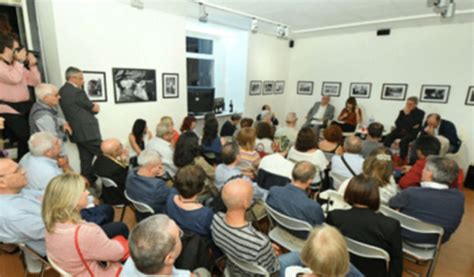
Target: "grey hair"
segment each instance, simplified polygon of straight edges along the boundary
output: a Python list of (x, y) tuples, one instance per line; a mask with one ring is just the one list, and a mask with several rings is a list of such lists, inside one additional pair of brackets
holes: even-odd
[(412, 97), (408, 97), (407, 100), (407, 101), (411, 101), (415, 103), (417, 106), (419, 99), (418, 101), (418, 97), (414, 96), (410, 96)]
[(292, 177), (294, 181), (299, 181), (303, 183), (305, 183), (314, 178), (317, 172), (316, 166), (307, 161), (301, 161), (296, 163), (293, 169), (292, 173)]
[(261, 112), (261, 121), (265, 121), (265, 119), (270, 118), (272, 117), (272, 113), (270, 111), (266, 110), (265, 110)]
[(129, 238), (129, 248), (132, 259), (136, 267), (141, 273), (149, 275), (156, 274), (162, 270), (165, 264), (164, 262), (166, 257), (172, 250), (175, 246), (175, 239), (168, 231), (171, 221), (169, 217), (164, 214), (158, 214), (149, 217), (143, 220), (134, 227), (131, 232)]
[(361, 152), (362, 148), (362, 144), (361, 139), (355, 136), (350, 136), (346, 138), (344, 142), (344, 150), (349, 153), (357, 154)]
[(163, 123), (159, 123), (156, 127), (156, 136), (162, 138), (164, 138), (162, 137), (170, 132), (170, 125), (162, 122)]
[(46, 132), (40, 132), (33, 134), (28, 141), (28, 144), (30, 152), (33, 156), (43, 156), (45, 152), (53, 148), (54, 144), (58, 138), (54, 135), (52, 133)]
[(289, 122), (293, 123), (297, 121), (298, 117), (297, 119), (297, 116), (295, 112), (292, 112), (288, 113), (286, 117), (286, 121), (287, 123)]
[(429, 156), (425, 165), (425, 169), (432, 173), (432, 181), (443, 184), (449, 185), (457, 178), (459, 170), (457, 163), (453, 160), (445, 157), (437, 156)]
[(52, 85), (53, 84), (42, 83), (35, 87), (35, 93), (36, 99), (41, 100), (46, 96), (51, 94), (56, 90), (57, 90), (56, 86)]
[(70, 66), (66, 69), (65, 76), (66, 80), (69, 80), (72, 76), (77, 74), (82, 73), (82, 72), (83, 71), (78, 68)]
[(160, 162), (161, 162), (161, 158), (160, 154), (156, 151), (151, 149), (146, 149), (142, 151), (138, 157), (137, 160), (139, 166), (146, 166), (152, 164), (156, 164)]

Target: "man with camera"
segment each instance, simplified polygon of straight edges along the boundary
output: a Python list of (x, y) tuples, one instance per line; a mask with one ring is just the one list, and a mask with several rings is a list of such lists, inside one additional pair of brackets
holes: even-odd
[(28, 88), (28, 86), (36, 86), (41, 83), (41, 78), (37, 66), (37, 60), (35, 56), (19, 45), (18, 41), (11, 34), (5, 35), (0, 33), (0, 114), (5, 120), (5, 128), (9, 135), (13, 141), (18, 141), (18, 159), (28, 152), (28, 147), (27, 143), (30, 134), (28, 122), (28, 115), (32, 105)]

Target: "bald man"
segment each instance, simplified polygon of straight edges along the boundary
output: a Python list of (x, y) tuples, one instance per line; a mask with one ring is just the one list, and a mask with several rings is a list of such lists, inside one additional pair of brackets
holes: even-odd
[(101, 198), (106, 204), (115, 205), (124, 204), (127, 202), (124, 196), (125, 184), (129, 169), (128, 168), (128, 150), (124, 148), (120, 141), (114, 138), (103, 140), (100, 146), (101, 153), (97, 158), (93, 165), (93, 171), (95, 175), (111, 179), (117, 184), (118, 188), (107, 188), (103, 187)]
[(342, 155), (336, 155), (332, 157), (331, 164), (331, 170), (332, 172), (345, 177), (350, 178), (359, 174), (362, 173), (362, 170), (364, 159), (361, 154), (362, 150), (362, 142), (359, 137), (354, 136), (350, 136), (345, 139), (344, 146), (345, 153)]

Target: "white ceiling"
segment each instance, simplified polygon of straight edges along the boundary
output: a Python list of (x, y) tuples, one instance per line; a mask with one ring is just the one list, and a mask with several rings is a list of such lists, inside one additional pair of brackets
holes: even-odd
[[(412, 17), (422, 15), (434, 15), (433, 9), (426, 6), (427, 0), (238, 0), (203, 0), (206, 2), (289, 25), (292, 33), (297, 35), (303, 30), (349, 24), (386, 20), (396, 18), (403, 19), (398, 22), (387, 24), (374, 24), (371, 28), (378, 27), (415, 26), (422, 24), (436, 24), (457, 21), (474, 21), (474, 0), (456, 0), (456, 15), (454, 20), (441, 20), (438, 16), (426, 19), (408, 20)], [(170, 12), (184, 14), (191, 17), (198, 17), (198, 7), (194, 0), (144, 0), (146, 8), (154, 8)], [(249, 18), (234, 15), (208, 7), (209, 21), (245, 29), (249, 29), (250, 23)], [(262, 23), (259, 31), (268, 32), (274, 32), (274, 26), (266, 26)], [(470, 13), (462, 15), (462, 11), (470, 11)]]

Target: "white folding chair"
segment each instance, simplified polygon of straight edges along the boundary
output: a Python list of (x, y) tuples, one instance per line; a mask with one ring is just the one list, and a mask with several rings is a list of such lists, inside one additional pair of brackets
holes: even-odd
[(25, 268), (25, 277), (29, 275), (30, 274), (38, 274), (37, 270), (32, 270), (31, 268), (31, 264), (28, 260), (27, 254), (28, 256), (40, 262), (41, 263), (41, 267), (39, 272), (40, 276), (41, 277), (45, 276), (44, 275), (45, 270), (50, 266), (49, 262), (40, 254), (24, 243), (19, 243), (17, 244), (21, 251), (23, 256), (23, 260)]
[(322, 205), (323, 210), (326, 214), (331, 211), (333, 210), (340, 209), (350, 209), (351, 207), (349, 204), (344, 201), (344, 199), (343, 195), (338, 192), (334, 190), (325, 190), (319, 194), (319, 198), (325, 200), (327, 200), (327, 203)]
[[(233, 264), (242, 270), (246, 272), (251, 273), (257, 275), (261, 275), (265, 277), (269, 277), (270, 275), (268, 271), (264, 268), (256, 263), (239, 260), (235, 258), (230, 255), (226, 255), (227, 259)], [(232, 276), (227, 267), (226, 267), (224, 271), (224, 276), (226, 277), (230, 277)]]
[(340, 174), (335, 173), (331, 171), (330, 170), (329, 175), (333, 180), (333, 185), (335, 190), (338, 190), (340, 186), (348, 177), (340, 175)]
[[(119, 189), (117, 184), (111, 179), (105, 177), (97, 176), (97, 182), (101, 183), (104, 186), (102, 187), (110, 188), (114, 188)], [(122, 210), (120, 218), (120, 222), (122, 222), (123, 221), (127, 206), (126, 204), (121, 204), (117, 205), (114, 205), (115, 207), (123, 209)]]
[(53, 269), (59, 273), (61, 277), (72, 277), (72, 275), (68, 273), (57, 265), (52, 258), (48, 256), (48, 260), (50, 264), (53, 268)]
[(442, 238), (444, 234), (444, 229), (439, 226), (424, 222), (418, 219), (404, 214), (384, 205), (380, 205), (379, 211), (386, 216), (393, 218), (399, 221), (403, 229), (422, 234), (438, 234), (438, 239), (436, 244), (422, 244), (405, 241), (403, 243), (403, 252), (410, 257), (414, 258), (417, 261), (431, 261), (428, 270), (427, 277), (432, 276), (435, 268), (441, 245)]
[[(289, 217), (275, 210), (265, 203), (265, 206), (271, 220), (279, 224), (273, 224), (274, 228), (269, 232), (269, 236), (272, 241), (274, 241), (290, 251), (300, 251), (303, 247), (305, 241), (289, 233), (287, 230), (297, 231), (305, 231), (310, 232), (313, 228), (310, 224), (304, 221)], [(285, 228), (288, 230), (283, 229)]]
[(365, 258), (372, 259), (377, 259), (384, 260), (386, 263), (386, 271), (388, 272), (389, 268), (390, 258), (389, 254), (384, 250), (378, 247), (363, 243), (353, 239), (346, 237), (345, 238), (347, 244), (348, 250), (348, 251), (354, 255)]
[(152, 215), (155, 213), (153, 209), (148, 205), (142, 202), (137, 201), (132, 199), (128, 196), (127, 192), (125, 190), (124, 194), (127, 200), (131, 202), (137, 211), (143, 213), (149, 213)]

